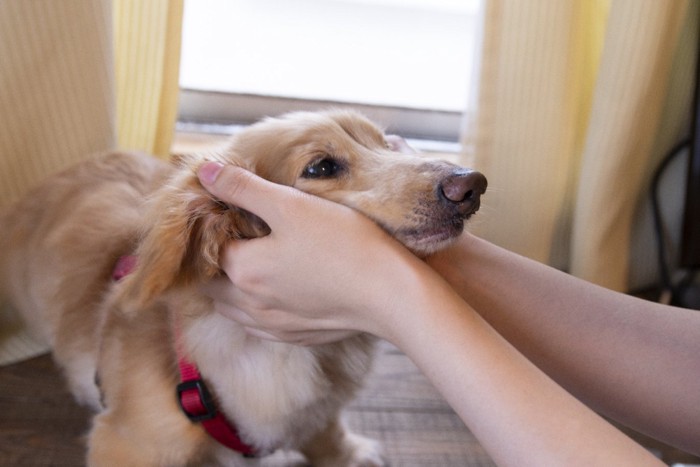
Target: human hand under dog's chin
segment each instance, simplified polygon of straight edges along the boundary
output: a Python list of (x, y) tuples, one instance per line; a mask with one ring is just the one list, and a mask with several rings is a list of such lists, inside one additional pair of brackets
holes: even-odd
[(320, 325), (316, 318), (309, 318), (300, 314), (278, 309), (260, 310), (256, 306), (247, 304), (242, 294), (237, 294), (234, 286), (228, 277), (222, 277), (210, 281), (200, 287), (201, 291), (213, 300), (214, 311), (226, 317), (235, 321), (243, 327), (248, 335), (267, 340), (305, 346), (311, 346), (327, 344), (350, 338), (361, 332), (356, 330), (330, 329), (312, 329)]

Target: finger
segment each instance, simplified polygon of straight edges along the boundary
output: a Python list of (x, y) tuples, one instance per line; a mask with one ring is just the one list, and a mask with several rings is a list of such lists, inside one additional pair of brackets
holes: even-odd
[(359, 331), (341, 330), (319, 330), (317, 331), (308, 331), (302, 334), (295, 336), (295, 342), (300, 345), (304, 346), (323, 345), (333, 343), (350, 338), (359, 334)]
[(274, 342), (288, 342), (281, 339), (275, 335), (257, 328), (251, 327), (244, 327), (244, 329), (248, 335), (258, 338)]
[(245, 326), (259, 326), (258, 321), (243, 309), (255, 309), (256, 307), (250, 304), (246, 294), (236, 287), (226, 278), (222, 277), (211, 280), (199, 286), (199, 291), (213, 300), (213, 310), (222, 315)]
[(252, 317), (247, 313), (241, 309), (236, 307), (228, 306), (223, 309), (217, 309), (216, 311), (228, 318), (247, 328), (261, 328), (260, 324)]
[(385, 138), (391, 150), (402, 153), (407, 154), (413, 154), (418, 152), (408, 144), (405, 139), (397, 135), (390, 134), (385, 136)]
[(228, 277), (222, 276), (210, 280), (204, 283), (199, 285), (200, 292), (217, 302), (222, 302), (228, 304), (235, 303), (235, 289)]
[(255, 327), (250, 327), (244, 326), (244, 329), (248, 335), (265, 340), (282, 343), (305, 346), (321, 345), (337, 341), (347, 337), (347, 332), (340, 335), (333, 332), (323, 331), (286, 332), (282, 331), (268, 331)]
[(218, 162), (207, 162), (200, 167), (198, 174), (201, 184), (216, 198), (256, 214), (268, 223), (274, 231), (273, 225), (282, 211), (278, 207), (284, 204), (291, 194), (300, 193), (292, 188), (268, 181), (243, 168), (230, 165), (223, 165)]

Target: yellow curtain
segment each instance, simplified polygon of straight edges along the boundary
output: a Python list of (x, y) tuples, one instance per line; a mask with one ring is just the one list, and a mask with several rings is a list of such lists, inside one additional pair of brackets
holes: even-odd
[(66, 2), (9, 0), (0, 2), (0, 173), (0, 208), (15, 200), (31, 186), (50, 173), (91, 154), (114, 147), (114, 127), (112, 59), (109, 33), (111, 12), (110, 2), (106, 0), (85, 0)]
[[(584, 150), (575, 205), (571, 257), (571, 270), (573, 274), (618, 290), (629, 289), (630, 269), (644, 268), (635, 259), (631, 249), (634, 219), (640, 200), (648, 200), (648, 181), (661, 156), (680, 140), (687, 128), (691, 98), (664, 115), (664, 108), (671, 90), (669, 84), (674, 73), (674, 56), (692, 51), (691, 59), (683, 62), (677, 70), (684, 79), (679, 83), (682, 89), (691, 90), (693, 86), (696, 40), (679, 41), (684, 24), (693, 26), (686, 31), (697, 31), (697, 10), (688, 16), (689, 5), (687, 1), (660, 2), (653, 0), (616, 0), (612, 2), (610, 18), (606, 30), (605, 43)], [(654, 249), (651, 243), (647, 251)]]
[[(689, 100), (665, 111), (666, 120), (660, 119), (667, 100), (675, 50), (694, 49), (695, 40), (686, 45), (679, 40), (689, 6), (686, 0), (663, 2), (653, 0), (486, 0), (476, 116), (464, 132), (465, 146), (473, 148), (474, 164), (489, 176), (490, 186), (474, 232), (510, 249), (614, 289), (623, 290), (628, 288), (631, 228), (642, 188), (658, 158), (680, 138), (688, 122)], [(692, 88), (692, 63), (678, 66), (676, 87), (685, 90)], [(687, 30), (695, 32), (698, 23), (688, 14)]]
[[(173, 134), (177, 103), (180, 36), (183, 0), (81, 0), (59, 1), (27, 0), (2, 0), (0, 4), (0, 161), (0, 211), (49, 174), (92, 155), (119, 147), (167, 155)], [(46, 350), (45, 344), (33, 339), (0, 297), (0, 364), (11, 362)]]
[(127, 149), (137, 149), (162, 156), (168, 155), (174, 132), (174, 125), (177, 115), (177, 106), (183, 0), (114, 0), (114, 13), (113, 18), (116, 89), (117, 130), (119, 147)]

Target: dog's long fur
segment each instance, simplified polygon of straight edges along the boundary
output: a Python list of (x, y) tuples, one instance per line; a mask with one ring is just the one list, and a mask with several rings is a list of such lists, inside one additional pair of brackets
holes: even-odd
[[(196, 170), (207, 158), (240, 165), (262, 176), (350, 206), (364, 212), (419, 255), (441, 248), (461, 232), (463, 220), (476, 210), (486, 180), (478, 182), (471, 200), (446, 202), (440, 192), (443, 181), (470, 173), (451, 164), (395, 152), (379, 128), (353, 112), (296, 113), (258, 123), (234, 138), (228, 150), (218, 155), (184, 157), (170, 164), (142, 154), (117, 153), (95, 158), (50, 178), (7, 212), (0, 222), (0, 290), (50, 344), (77, 400), (97, 411), (89, 437), (88, 461), (93, 465), (186, 465), (210, 462), (231, 465), (249, 462), (210, 439), (199, 425), (191, 423), (180, 411), (174, 393), (178, 378), (172, 328), (174, 319), (180, 323), (186, 352), (198, 366), (223, 411), (238, 426), (243, 438), (264, 452), (280, 448), (300, 449), (314, 465), (382, 465), (377, 444), (346, 431), (338, 414), (359, 387), (371, 364), (372, 338), (361, 334), (337, 343), (314, 347), (301, 347), (252, 339), (235, 323), (213, 312), (210, 300), (198, 292), (198, 285), (221, 274), (218, 259), (227, 242), (268, 234), (269, 228), (258, 218), (212, 198), (197, 182)], [(135, 253), (139, 259), (135, 271), (118, 283), (110, 276), (118, 257)], [(319, 177), (305, 170), (322, 160), (331, 161), (332, 174)]]

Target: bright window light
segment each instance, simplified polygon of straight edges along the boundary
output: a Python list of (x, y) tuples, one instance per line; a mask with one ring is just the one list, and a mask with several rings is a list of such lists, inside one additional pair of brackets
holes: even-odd
[(478, 0), (187, 0), (185, 8), (181, 73), (181, 87), (187, 89), (408, 108), (461, 112), (465, 110), (474, 60)]

